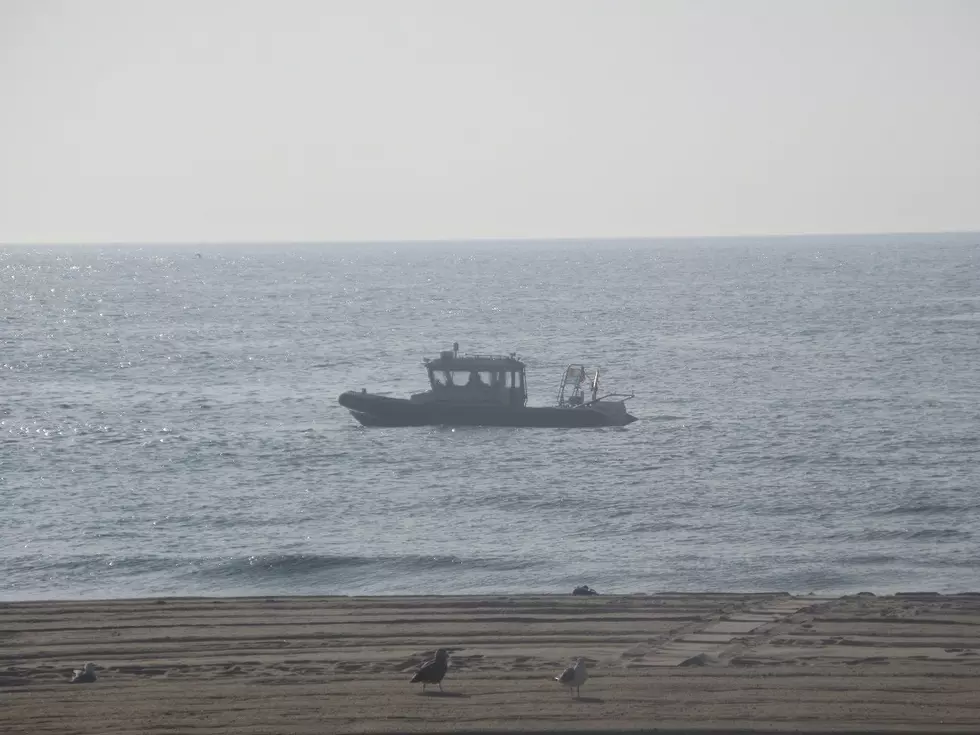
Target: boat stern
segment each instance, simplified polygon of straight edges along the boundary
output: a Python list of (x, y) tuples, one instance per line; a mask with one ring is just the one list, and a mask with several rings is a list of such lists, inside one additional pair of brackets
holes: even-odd
[(625, 426), (638, 420), (628, 412), (624, 401), (614, 401), (598, 400), (588, 405), (588, 408), (603, 415), (606, 425), (613, 426)]

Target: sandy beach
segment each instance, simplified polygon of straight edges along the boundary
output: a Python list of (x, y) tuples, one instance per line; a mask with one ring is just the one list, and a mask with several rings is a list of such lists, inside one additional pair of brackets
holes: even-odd
[[(793, 732), (977, 732), (980, 728), (980, 594), (946, 596), (913, 593), (891, 597), (859, 596), (832, 599), (781, 594), (675, 594), (581, 597), (577, 596), (180, 598), (78, 602), (21, 602), (0, 604), (0, 733), (281, 733), (526, 731)], [(416, 668), (440, 646), (452, 650), (443, 693), (408, 683)], [(585, 656), (591, 676), (576, 700), (552, 679), (576, 656)], [(69, 684), (71, 670), (94, 661), (99, 679), (92, 684)]]

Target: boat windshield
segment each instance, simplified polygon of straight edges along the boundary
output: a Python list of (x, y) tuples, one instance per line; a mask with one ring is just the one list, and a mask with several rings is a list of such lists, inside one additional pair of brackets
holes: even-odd
[(494, 382), (494, 374), (488, 371), (453, 371), (453, 381), (456, 386), (463, 385), (470, 387), (490, 387)]
[(448, 387), (493, 388), (499, 385), (504, 385), (507, 373), (482, 370), (431, 370), (432, 386), (437, 389)]

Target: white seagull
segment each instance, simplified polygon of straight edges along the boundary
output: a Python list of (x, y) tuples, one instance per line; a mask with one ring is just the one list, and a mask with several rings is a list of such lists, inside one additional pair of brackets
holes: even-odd
[(85, 665), (83, 669), (75, 669), (70, 683), (90, 683), (96, 681), (95, 664), (90, 662)]
[(576, 661), (575, 665), (567, 668), (558, 676), (554, 678), (559, 684), (569, 687), (570, 697), (573, 687), (576, 691), (576, 696), (580, 696), (580, 687), (588, 678), (588, 673), (584, 658), (579, 657)]

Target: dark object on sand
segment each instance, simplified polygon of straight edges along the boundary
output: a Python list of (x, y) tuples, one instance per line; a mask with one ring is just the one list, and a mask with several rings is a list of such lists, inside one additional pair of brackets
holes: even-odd
[(427, 684), (438, 684), (441, 692), (442, 690), (441, 682), (448, 670), (448, 653), (446, 649), (438, 649), (434, 659), (424, 662), (411, 680), (411, 683), (423, 682), (423, 693)]
[(95, 667), (94, 663), (86, 663), (83, 669), (75, 669), (70, 683), (91, 683), (96, 681)]
[(583, 595), (587, 596), (596, 595), (600, 594), (595, 590), (586, 585), (581, 586), (577, 587), (573, 590), (573, 595)]

